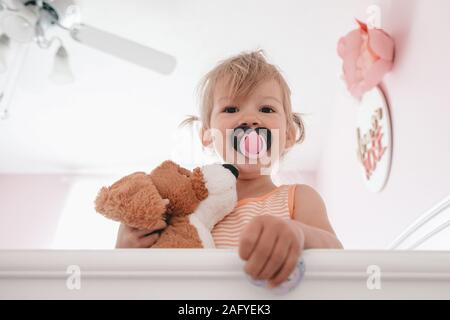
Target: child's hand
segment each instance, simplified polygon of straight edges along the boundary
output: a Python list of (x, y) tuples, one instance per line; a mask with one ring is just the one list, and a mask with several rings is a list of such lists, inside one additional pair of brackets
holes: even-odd
[(304, 242), (304, 235), (302, 229), (291, 221), (267, 215), (257, 217), (250, 221), (244, 230), (241, 235), (239, 247), (239, 254), (242, 259), (247, 261), (245, 268), (245, 272), (255, 279), (269, 280), (269, 287), (275, 287), (285, 281), (294, 269), (302, 251)]
[(121, 223), (119, 229), (117, 237), (116, 248), (148, 248), (152, 246), (158, 239), (160, 234), (155, 232), (155, 231), (163, 229), (167, 226), (163, 221), (160, 226), (158, 226), (153, 229), (140, 230), (136, 228), (131, 227)]

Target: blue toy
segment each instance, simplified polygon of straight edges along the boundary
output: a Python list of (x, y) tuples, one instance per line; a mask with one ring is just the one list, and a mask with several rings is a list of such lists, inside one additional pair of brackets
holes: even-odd
[[(305, 271), (305, 263), (302, 257), (298, 262), (296, 267), (292, 273), (289, 276), (287, 280), (278, 286), (269, 290), (275, 294), (279, 295), (283, 295), (289, 293), (292, 289), (296, 288), (301, 281), (304, 275)], [(249, 275), (250, 282), (259, 287), (267, 287), (267, 280), (253, 280)]]

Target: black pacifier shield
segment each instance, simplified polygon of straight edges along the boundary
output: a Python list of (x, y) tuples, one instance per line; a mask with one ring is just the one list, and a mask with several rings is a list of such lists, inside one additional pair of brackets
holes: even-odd
[(267, 146), (267, 151), (270, 150), (271, 146), (271, 139), (272, 137), (271, 130), (267, 128), (263, 127), (259, 127), (255, 129), (256, 133), (264, 138), (266, 142)]
[(232, 143), (233, 147), (236, 151), (241, 152), (239, 149), (240, 141), (241, 143), (242, 138), (249, 134), (250, 134), (251, 131), (255, 131), (259, 136), (262, 136), (266, 143), (267, 152), (269, 149), (270, 151), (272, 134), (270, 129), (263, 127), (259, 127), (254, 129), (248, 126), (239, 126), (234, 129), (231, 137), (232, 139)]

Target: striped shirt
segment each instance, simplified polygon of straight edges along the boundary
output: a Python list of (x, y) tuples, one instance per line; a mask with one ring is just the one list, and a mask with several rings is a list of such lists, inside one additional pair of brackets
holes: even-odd
[(293, 219), (293, 209), (295, 189), (296, 185), (282, 185), (260, 197), (247, 198), (239, 200), (234, 210), (213, 227), (212, 234), (216, 248), (234, 248), (238, 247), (240, 234), (248, 222), (257, 216), (266, 215), (270, 215), (286, 219)]

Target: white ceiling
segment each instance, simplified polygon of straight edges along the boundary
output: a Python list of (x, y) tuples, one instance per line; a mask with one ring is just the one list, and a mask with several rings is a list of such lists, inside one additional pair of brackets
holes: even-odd
[[(0, 172), (94, 172), (101, 173), (138, 167), (144, 169), (172, 156), (181, 162), (184, 156), (179, 151), (189, 145), (187, 140), (178, 140), (186, 131), (176, 133), (176, 127), (186, 114), (196, 113), (195, 88), (201, 76), (222, 59), (245, 50), (261, 48), (267, 52), (270, 61), (278, 65), (284, 73), (293, 93), (292, 99), (295, 111), (308, 114), (304, 119), (307, 126), (307, 141), (288, 156), (287, 163), (292, 168), (310, 171), (315, 169), (319, 158), (336, 89), (342, 86), (340, 79), (340, 62), (336, 53), (337, 39), (355, 26), (352, 22), (355, 10), (349, 11), (342, 1), (260, 1), (216, 1), (200, 0), (192, 1), (87, 0), (79, 2), (84, 22), (174, 55), (177, 59), (177, 68), (171, 76), (159, 75), (76, 43), (58, 30), (57, 34), (62, 35), (69, 52), (76, 83), (66, 86), (58, 86), (47, 80), (55, 47), (50, 52), (33, 46), (25, 62), (11, 108), (11, 118), (0, 122)], [(364, 5), (354, 0), (347, 0), (355, 7), (363, 12)]]

